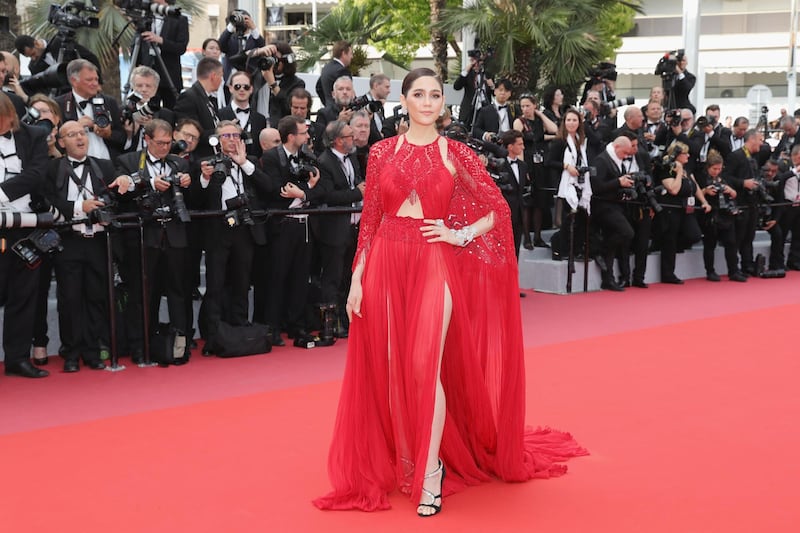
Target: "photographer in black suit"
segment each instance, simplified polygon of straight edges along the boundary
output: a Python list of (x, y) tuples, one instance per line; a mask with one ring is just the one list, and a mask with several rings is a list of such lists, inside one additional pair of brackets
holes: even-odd
[[(232, 66), (229, 61), (229, 58), (237, 55), (242, 51), (250, 51), (265, 46), (265, 39), (260, 34), (255, 22), (247, 11), (242, 9), (235, 9), (229, 13), (227, 26), (220, 35), (218, 41), (220, 49), (225, 55), (223, 59), (225, 79), (229, 77), (232, 70)], [(244, 50), (242, 50), (240, 41), (244, 41)]]
[(60, 353), (64, 359), (64, 372), (78, 372), (80, 358), (92, 369), (103, 369), (105, 366), (101, 359), (101, 350), (110, 347), (110, 332), (108, 326), (109, 305), (107, 296), (106, 239), (104, 235), (106, 228), (96, 222), (95, 210), (110, 208), (105, 202), (111, 199), (109, 188), (119, 188), (119, 192), (125, 192), (130, 184), (127, 176), (114, 179), (116, 175), (112, 162), (87, 156), (89, 143), (87, 133), (77, 121), (68, 121), (60, 128), (58, 139), (59, 144), (65, 151), (65, 157), (51, 161), (48, 168), (46, 198), (69, 220), (84, 219), (61, 234), (63, 250), (54, 257), (57, 286), (59, 325), (61, 344)]
[(317, 95), (324, 106), (330, 105), (333, 101), (333, 95), (334, 83), (341, 77), (353, 77), (348, 68), (353, 58), (353, 51), (352, 46), (349, 42), (343, 41), (337, 41), (333, 46), (330, 54), (332, 58), (323, 68), (315, 87)]
[[(142, 32), (141, 37), (143, 41), (138, 60), (136, 64), (149, 66), (155, 69), (160, 75), (160, 82), (158, 92), (163, 107), (170, 109), (174, 107), (177, 96), (183, 90), (180, 57), (185, 53), (189, 40), (188, 20), (186, 16), (173, 14), (164, 15), (154, 14), (150, 31)], [(150, 45), (157, 45), (160, 50), (160, 56), (163, 61), (165, 72), (156, 58), (159, 52)], [(163, 6), (168, 6), (167, 0), (150, 0), (151, 5), (157, 4)], [(167, 80), (171, 81), (175, 88), (176, 92), (172, 91)]]
[(515, 119), (522, 115), (521, 110), (515, 105), (509, 103), (513, 95), (513, 83), (507, 79), (501, 79), (496, 82), (494, 89), (495, 100), (493, 104), (482, 106), (476, 117), (472, 134), (476, 138), (488, 141), (500, 134), (511, 129)]
[[(5, 253), (0, 253), (0, 302), (4, 307), (3, 338), (3, 349), (6, 375), (15, 375), (32, 378), (40, 378), (49, 375), (47, 371), (34, 367), (29, 360), (33, 333), (37, 291), (39, 276), (37, 271), (29, 269), (24, 261), (10, 250), (17, 241), (28, 237), (33, 230), (26, 228), (7, 229), (0, 226), (0, 248)], [(0, 151), (4, 164), (0, 171), (0, 205), (3, 217), (15, 213), (31, 213), (30, 203), (31, 195), (41, 191), (48, 161), (46, 140), (47, 132), (42, 128), (31, 127), (20, 123), (15, 108), (9, 97), (0, 91)]]
[[(303, 316), (307, 300), (311, 253), (308, 226), (308, 215), (271, 216), (268, 222), (268, 239), (271, 262), (268, 278), (269, 297), (265, 317), (272, 331), (272, 346), (284, 346), (284, 341), (280, 338), (281, 324), (284, 319), (290, 336), (301, 340), (307, 338)], [(267, 208), (288, 209), (304, 207), (311, 203), (318, 203), (325, 196), (315, 187), (320, 177), (319, 170), (307, 160), (300, 160), (298, 155), (308, 141), (308, 126), (304, 119), (291, 115), (281, 119), (278, 124), (282, 145), (266, 151), (262, 157), (262, 165), (273, 186), (267, 198)]]
[(123, 113), (122, 122), (127, 135), (127, 140), (124, 148), (125, 152), (135, 152), (144, 149), (144, 128), (152, 119), (156, 118), (164, 120), (173, 126), (175, 121), (175, 115), (170, 109), (162, 108), (153, 100), (157, 93), (160, 82), (160, 75), (154, 70), (146, 66), (138, 66), (132, 70), (130, 77), (132, 91), (128, 96)]
[(89, 133), (89, 155), (103, 159), (113, 159), (123, 151), (127, 140), (127, 135), (121, 121), (121, 113), (118, 102), (109, 95), (100, 93), (99, 76), (97, 67), (86, 59), (75, 59), (67, 65), (66, 72), (72, 91), (62, 95), (56, 99), (60, 107), (64, 121), (77, 120)]
[(634, 183), (624, 164), (625, 158), (635, 154), (631, 140), (623, 135), (607, 145), (606, 149), (595, 159), (596, 175), (591, 177), (592, 198), (591, 203), (592, 223), (602, 231), (602, 256), (598, 263), (602, 273), (602, 288), (614, 291), (625, 290), (614, 280), (613, 273), (614, 258), (620, 255), (627, 257), (627, 251), (634, 236), (634, 231), (626, 215), (624, 206), (621, 202), (623, 189), (630, 189)]
[[(36, 39), (28, 35), (19, 35), (15, 40), (15, 47), (19, 54), (29, 58), (29, 71), (32, 76), (38, 74), (59, 63), (59, 54), (63, 44), (62, 39), (57, 36), (49, 41), (40, 38)], [(71, 53), (65, 50), (60, 63), (67, 63), (74, 59), (80, 58), (88, 60), (98, 68), (98, 75), (101, 75), (101, 65), (95, 54), (85, 47), (75, 42)], [(59, 95), (69, 91), (70, 87), (67, 85), (59, 88)]]
[[(160, 119), (152, 119), (144, 128), (145, 149), (120, 156), (116, 161), (118, 173), (137, 176), (141, 181), (142, 194), (137, 211), (146, 215), (160, 216), (162, 220), (146, 221), (144, 229), (145, 263), (147, 276), (149, 301), (147, 303), (151, 330), (158, 325), (158, 313), (162, 292), (166, 294), (171, 328), (176, 332), (173, 353), (175, 364), (183, 364), (189, 360), (184, 357), (189, 329), (186, 311), (188, 297), (186, 277), (187, 233), (188, 211), (184, 195), (191, 183), (188, 164), (183, 158), (169, 153), (172, 146), (173, 127), (167, 122)], [(126, 233), (123, 239), (126, 250), (124, 265), (125, 273), (124, 278), (129, 285), (129, 308), (133, 310), (126, 318), (126, 322), (132, 329), (141, 327), (141, 290), (139, 245), (137, 232)]]
[[(252, 211), (263, 208), (262, 199), (268, 197), (278, 186), (247, 156), (245, 144), (241, 137), (241, 127), (233, 121), (221, 121), (216, 131), (220, 143), (221, 153), (216, 164), (205, 160), (201, 162), (201, 173), (197, 182), (193, 182), (193, 194), (203, 195), (198, 205), (210, 210), (226, 210), (231, 214), (223, 219), (210, 219), (206, 227), (206, 293), (200, 311), (200, 328), (202, 336), (207, 340), (215, 333), (221, 319), (233, 325), (244, 325), (248, 320), (248, 296), (254, 247), (267, 243), (263, 224), (252, 219)], [(215, 170), (227, 169), (223, 176), (214, 176)], [(227, 303), (226, 310), (223, 314), (223, 302)]]
[(523, 227), (522, 223), (523, 199), (523, 190), (531, 185), (528, 167), (523, 158), (524, 150), (524, 140), (522, 132), (515, 130), (509, 130), (501, 135), (500, 144), (508, 150), (508, 155), (503, 164), (500, 175), (506, 178), (497, 182), (503, 196), (509, 205), (511, 213), (511, 221), (516, 254), (518, 258), (522, 237)]
[[(353, 261), (359, 228), (360, 214), (354, 214), (324, 215), (312, 217), (310, 222), (319, 252), (321, 265), (321, 302), (337, 305), (340, 324), (335, 336), (343, 338), (349, 333), (344, 309), (348, 292), (350, 276), (345, 275)], [(360, 164), (353, 152), (354, 145), (353, 128), (346, 123), (339, 121), (333, 121), (326, 127), (325, 138), (328, 147), (319, 157), (320, 180), (317, 187), (322, 193), (322, 200), (328, 207), (341, 206), (358, 206), (362, 202), (365, 185)]]
[(228, 84), (230, 89), (231, 101), (229, 105), (218, 111), (219, 120), (227, 120), (236, 121), (242, 128), (246, 136), (245, 142), (248, 155), (259, 159), (263, 152), (258, 141), (258, 135), (267, 125), (267, 118), (251, 106), (251, 98), (254, 89), (251, 75), (244, 71), (238, 71), (231, 76)]
[(219, 121), (218, 112), (217, 92), (223, 81), (223, 66), (217, 59), (206, 57), (199, 61), (196, 71), (198, 80), (188, 89), (180, 94), (174, 109), (176, 120), (187, 119), (193, 119), (199, 122), (203, 130), (197, 149), (197, 157), (206, 157), (212, 155), (213, 151), (208, 142), (209, 135), (213, 135)]

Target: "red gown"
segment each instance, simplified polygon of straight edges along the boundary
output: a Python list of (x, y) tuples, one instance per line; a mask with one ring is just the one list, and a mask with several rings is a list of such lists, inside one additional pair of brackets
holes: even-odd
[[(439, 350), (443, 324), (445, 290), (450, 290), (453, 306), (442, 359), (441, 376), (447, 407), (440, 456), (447, 469), (443, 495), (496, 477), (511, 482), (562, 475), (567, 467), (556, 462), (587, 453), (566, 432), (525, 427), (525, 379), (517, 268), (508, 205), (475, 154), (464, 144), (443, 138), (425, 146), (413, 145), (395, 136), (371, 147), (356, 263), (364, 256), (362, 318), (354, 317), (348, 342), (348, 355), (328, 465), (333, 491), (313, 502), (320, 509), (357, 509), (371, 511), (390, 508), (387, 494), (398, 487), (416, 503), (420, 497), (431, 432)], [(459, 228), (494, 211), (495, 227), (463, 249), (444, 243), (427, 243), (419, 229), (423, 220), (394, 216), (405, 200), (419, 201), (426, 219), (444, 219), (447, 226)], [(455, 175), (445, 165), (441, 155), (444, 148)]]

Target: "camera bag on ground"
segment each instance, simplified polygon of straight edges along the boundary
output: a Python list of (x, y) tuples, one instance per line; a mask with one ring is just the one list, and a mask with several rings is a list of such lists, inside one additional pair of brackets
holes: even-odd
[(208, 350), (220, 357), (235, 357), (267, 353), (271, 352), (271, 345), (268, 326), (261, 324), (249, 324), (237, 326), (220, 321), (216, 331), (208, 341)]
[(169, 323), (159, 323), (157, 328), (153, 330), (150, 336), (150, 342), (149, 346), (150, 352), (150, 360), (161, 365), (168, 365), (174, 363), (174, 355), (173, 350), (175, 339), (175, 331), (171, 328)]

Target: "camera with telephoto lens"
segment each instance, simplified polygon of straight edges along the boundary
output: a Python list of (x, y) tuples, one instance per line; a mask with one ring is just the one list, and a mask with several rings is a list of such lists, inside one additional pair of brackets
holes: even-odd
[(242, 10), (236, 9), (229, 14), (226, 20), (226, 22), (234, 26), (236, 33), (243, 34), (247, 31), (246, 17), (248, 16), (248, 13)]
[(179, 155), (185, 152), (188, 148), (188, 143), (184, 140), (173, 140), (171, 146), (169, 154)]
[(208, 138), (208, 143), (214, 150), (215, 154), (209, 158), (203, 160), (214, 168), (210, 177), (210, 182), (216, 185), (222, 185), (229, 175), (233, 165), (233, 162), (231, 158), (223, 153), (219, 148), (219, 137), (213, 136)]
[(114, 4), (130, 16), (145, 17), (150, 15), (169, 16), (181, 16), (181, 8), (173, 5), (167, 5), (155, 3), (150, 0), (115, 0)]
[(715, 190), (718, 201), (719, 212), (728, 215), (735, 216), (740, 214), (741, 212), (736, 203), (735, 199), (724, 193), (726, 185), (720, 180), (716, 180), (711, 183), (711, 187)]
[(122, 109), (121, 114), (123, 120), (131, 122), (147, 118), (152, 118), (155, 113), (159, 111), (160, 107), (158, 104), (150, 101), (141, 104), (142, 96), (135, 92), (131, 92), (128, 96)]
[(297, 155), (298, 161), (296, 167), (290, 164), (289, 169), (290, 181), (298, 185), (307, 183), (312, 175), (316, 174), (318, 170), (319, 164), (315, 156), (304, 149), (299, 150)]
[(99, 128), (103, 128), (108, 127), (111, 123), (111, 116), (105, 104), (105, 100), (103, 96), (96, 96), (91, 99), (91, 104), (94, 117), (94, 124)]
[[(444, 135), (449, 138), (465, 144), (478, 155), (487, 156), (492, 156), (501, 159), (507, 157), (508, 153), (507, 149), (494, 142), (485, 141), (472, 137), (463, 123), (454, 120), (444, 131)], [(497, 136), (493, 134), (492, 138), (497, 141)]]
[(600, 81), (605, 80), (616, 81), (617, 77), (616, 65), (614, 63), (606, 62), (600, 62), (587, 73), (591, 81)]
[(653, 209), (655, 213), (660, 213), (663, 209), (657, 199), (658, 195), (666, 193), (666, 189), (661, 185), (654, 187), (653, 179), (648, 173), (641, 171), (629, 173), (630, 179), (634, 182), (632, 187), (622, 189), (622, 201), (636, 201), (643, 200)]
[(604, 116), (609, 114), (612, 110), (622, 106), (631, 105), (635, 103), (635, 99), (632, 95), (627, 97), (618, 99), (608, 102), (601, 102), (600, 107), (600, 114)]
[(379, 111), (383, 108), (382, 102), (374, 100), (369, 99), (367, 95), (363, 95), (358, 97), (351, 101), (347, 108), (348, 109), (355, 111), (366, 107), (370, 113), (375, 113)]
[(501, 192), (513, 192), (515, 189), (515, 183), (516, 181), (514, 175), (506, 170), (505, 159), (496, 157), (490, 154), (486, 155), (486, 164), (485, 166), (487, 171)]
[(95, 29), (99, 27), (99, 17), (89, 15), (100, 13), (97, 7), (75, 0), (71, 0), (60, 6), (56, 4), (51, 4), (48, 13), (48, 22), (56, 26), (75, 29), (85, 27)]
[(671, 128), (678, 127), (681, 125), (682, 120), (681, 109), (674, 109), (666, 111), (665, 116), (665, 121), (667, 125)]
[(480, 64), (484, 63), (485, 61), (493, 58), (495, 54), (495, 49), (492, 47), (487, 47), (485, 52), (479, 49), (468, 50), (467, 55), (474, 60)]
[[(169, 174), (161, 177), (162, 180), (167, 182), (171, 185), (168, 193), (171, 197), (168, 205), (164, 206), (161, 201), (161, 194), (167, 194), (154, 191), (151, 194), (159, 195), (159, 198), (152, 203), (153, 207), (149, 212), (154, 216), (161, 218), (172, 218), (176, 216), (180, 221), (186, 223), (192, 220), (185, 202), (185, 198), (180, 183), (180, 178), (174, 171)], [(146, 195), (140, 199), (140, 209), (142, 206), (143, 200), (150, 195)]]
[(250, 202), (247, 193), (242, 193), (237, 196), (226, 200), (225, 202), (227, 211), (223, 217), (229, 227), (236, 227), (242, 225), (249, 225), (251, 226), (255, 224), (250, 206)]

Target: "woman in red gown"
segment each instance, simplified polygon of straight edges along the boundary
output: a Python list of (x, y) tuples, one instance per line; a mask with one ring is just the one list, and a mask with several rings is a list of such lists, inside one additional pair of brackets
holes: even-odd
[(495, 477), (512, 482), (563, 474), (567, 468), (555, 462), (586, 453), (567, 433), (524, 427), (525, 380), (517, 268), (508, 206), (477, 156), (465, 145), (438, 135), (434, 124), (445, 106), (441, 80), (430, 69), (415, 69), (403, 80), (401, 102), (408, 110), (410, 127), (406, 134), (376, 143), (370, 151), (363, 211), (347, 309), (352, 319), (346, 367), (328, 466), (333, 492), (313, 502), (320, 509), (357, 509), (371, 511), (390, 508), (387, 495), (396, 488), (410, 495), (420, 516), (430, 516), (441, 511), (442, 496)]

